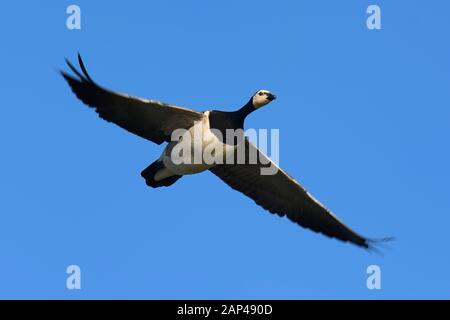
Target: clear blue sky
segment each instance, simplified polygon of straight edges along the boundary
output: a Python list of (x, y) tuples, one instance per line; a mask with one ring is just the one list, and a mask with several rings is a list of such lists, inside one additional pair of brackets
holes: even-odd
[[(450, 203), (448, 182), (450, 178), (450, 86), (449, 1), (283, 1), (263, 1), (121, 1), (75, 1), (82, 9), (82, 31), (66, 30), (66, 7), (73, 2), (4, 2), (0, 13), (2, 113), (0, 120), (1, 151), (0, 184), (0, 298), (272, 298), (276, 299), (319, 298), (450, 298), (450, 259), (449, 255)], [(247, 127), (280, 129), (280, 165), (354, 229), (368, 237), (395, 236), (399, 239), (382, 256), (318, 235), (269, 214), (207, 172), (180, 180), (171, 188), (154, 190), (146, 187), (139, 173), (161, 153), (161, 148), (105, 122), (76, 99), (56, 70), (65, 67), (64, 56), (74, 60), (80, 50), (94, 79), (108, 88), (198, 109), (219, 108), (230, 110), (241, 106), (256, 89), (266, 88), (280, 96), (274, 104), (250, 116)], [(372, 32), (366, 28), (366, 7), (377, 3), (382, 9), (382, 30)], [(66, 290), (66, 266), (78, 264), (82, 271), (82, 291)], [(373, 291), (366, 289), (366, 268), (375, 263), (382, 269), (382, 290)]]

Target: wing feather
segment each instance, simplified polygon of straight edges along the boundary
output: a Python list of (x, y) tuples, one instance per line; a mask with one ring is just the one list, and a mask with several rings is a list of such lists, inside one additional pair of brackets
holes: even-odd
[(89, 75), (82, 60), (80, 54), (78, 56), (81, 72), (76, 69), (70, 62), (66, 60), (69, 67), (76, 76), (72, 76), (65, 72), (61, 72), (62, 75), (72, 89), (76, 96), (85, 104), (95, 109), (101, 118), (109, 122), (114, 123), (130, 132), (155, 143), (160, 144), (166, 141), (170, 141), (170, 137), (173, 131), (180, 128), (187, 129), (193, 125), (196, 121), (200, 121), (203, 117), (203, 113), (153, 100), (143, 99), (111, 91), (103, 88), (96, 84)]
[[(259, 205), (270, 212), (278, 215), (282, 217), (285, 216), (301, 226), (323, 234), (327, 236), (341, 240), (345, 242), (349, 242), (365, 248), (369, 248), (371, 241), (355, 232), (348, 227), (318, 201), (307, 192), (298, 182), (277, 166), (261, 151), (257, 149), (253, 144), (246, 139), (245, 144), (246, 161), (245, 164), (228, 164), (218, 165), (209, 170), (232, 188), (244, 194), (252, 199)], [(274, 175), (261, 175), (261, 168), (275, 165), (277, 170)], [(257, 164), (250, 164), (249, 157), (250, 152), (254, 152), (256, 148), (258, 158)]]

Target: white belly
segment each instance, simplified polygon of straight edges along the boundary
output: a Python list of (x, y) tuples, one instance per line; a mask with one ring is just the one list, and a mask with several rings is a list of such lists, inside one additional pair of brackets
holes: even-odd
[(198, 173), (209, 169), (215, 166), (217, 162), (212, 156), (217, 155), (221, 152), (226, 155), (234, 151), (235, 147), (231, 145), (224, 144), (210, 129), (209, 120), (209, 111), (207, 111), (202, 121), (198, 122), (188, 130), (188, 136), (184, 136), (182, 141), (175, 141), (170, 143), (165, 149), (160, 158), (166, 169), (175, 175), (186, 175)]

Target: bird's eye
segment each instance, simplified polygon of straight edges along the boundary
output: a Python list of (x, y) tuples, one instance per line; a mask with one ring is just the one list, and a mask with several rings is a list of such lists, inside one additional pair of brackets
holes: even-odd
[(259, 92), (259, 96), (262, 96), (263, 94), (263, 92)]

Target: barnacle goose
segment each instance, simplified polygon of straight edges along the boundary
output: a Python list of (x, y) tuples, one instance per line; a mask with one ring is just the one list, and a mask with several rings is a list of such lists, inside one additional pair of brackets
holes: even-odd
[[(158, 144), (169, 143), (160, 158), (143, 170), (141, 174), (148, 185), (154, 188), (171, 185), (184, 175), (197, 173), (208, 169), (232, 188), (251, 198), (259, 205), (270, 212), (281, 216), (286, 216), (292, 221), (301, 226), (334, 238), (365, 248), (374, 249), (373, 244), (391, 239), (371, 240), (360, 235), (349, 228), (304, 189), (299, 183), (278, 167), (274, 175), (261, 175), (261, 168), (268, 165), (276, 166), (268, 157), (246, 138), (228, 145), (223, 143), (210, 131), (217, 130), (224, 134), (227, 129), (243, 129), (246, 117), (255, 110), (275, 100), (276, 96), (265, 90), (260, 90), (239, 110), (232, 112), (218, 111), (216, 110), (201, 112), (152, 100), (142, 99), (111, 91), (96, 84), (88, 74), (79, 53), (78, 60), (81, 72), (66, 60), (74, 75), (61, 71), (62, 75), (68, 83), (75, 94), (81, 101), (96, 111), (102, 119), (113, 123), (134, 134)], [(172, 133), (178, 129), (194, 130), (198, 124), (203, 125), (203, 138), (220, 144), (226, 149), (240, 143), (245, 145), (245, 162), (213, 164), (173, 164), (170, 151), (181, 141), (171, 141)], [(255, 163), (248, 161), (251, 154), (256, 154), (261, 161)]]

